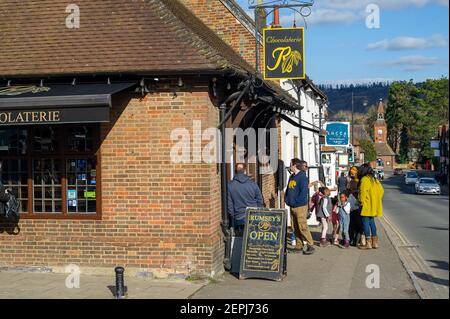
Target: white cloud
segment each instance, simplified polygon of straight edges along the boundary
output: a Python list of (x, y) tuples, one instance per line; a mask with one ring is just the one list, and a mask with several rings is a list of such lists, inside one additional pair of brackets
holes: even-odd
[(435, 35), (428, 38), (406, 37), (398, 37), (390, 40), (386, 39), (381, 41), (369, 44), (367, 48), (369, 50), (383, 49), (386, 50), (397, 50), (420, 49), (440, 47), (447, 47), (449, 43), (449, 38), (441, 35)]
[(429, 4), (437, 4), (441, 5), (448, 6), (449, 0), (324, 0), (316, 3), (315, 2), (315, 6), (320, 7), (325, 7), (339, 9), (349, 9), (358, 10), (365, 9), (368, 4), (374, 4), (378, 5), (382, 9), (391, 10), (400, 9), (413, 6), (416, 7), (421, 7), (425, 6)]
[(373, 66), (387, 68), (398, 67), (402, 70), (408, 72), (413, 72), (422, 70), (429, 66), (440, 64), (442, 62), (438, 58), (434, 57), (429, 57), (418, 55), (412, 55), (410, 56), (404, 56), (397, 59), (389, 61), (372, 63)]
[[(375, 4), (380, 7), (381, 13), (385, 10), (398, 10), (410, 7), (423, 7), (427, 5), (434, 4), (449, 6), (449, 0), (323, 0), (315, 2), (310, 16), (306, 18), (307, 24), (319, 25), (322, 24), (350, 24), (355, 22), (364, 20), (367, 15), (365, 9), (370, 4)], [(281, 24), (285, 26), (291, 26), (294, 20), (294, 14), (283, 15), (281, 18)], [(297, 13), (297, 23), (298, 25), (303, 23), (302, 19)]]

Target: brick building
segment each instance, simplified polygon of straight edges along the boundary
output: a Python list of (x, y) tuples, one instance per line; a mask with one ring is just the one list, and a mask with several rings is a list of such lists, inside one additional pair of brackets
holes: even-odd
[(395, 164), (395, 153), (392, 149), (387, 142), (387, 125), (384, 117), (385, 113), (384, 105), (382, 99), (379, 102), (377, 113), (377, 120), (374, 124), (374, 145), (377, 155), (377, 166), (381, 166), (386, 169), (392, 170)]
[[(87, 272), (109, 269), (117, 265), (124, 265), (130, 274), (197, 274), (213, 276), (223, 271), (224, 253), (224, 236), (227, 225), (223, 196), (227, 181), (232, 175), (232, 165), (203, 162), (200, 151), (211, 142), (195, 130), (195, 120), (204, 128), (230, 128), (279, 128), (279, 112), (296, 110), (297, 103), (276, 85), (254, 77), (253, 56), (255, 41), (250, 20), (233, 1), (146, 0), (98, 1), (79, 0), (75, 9), (62, 0), (24, 1), (5, 0), (0, 3), (0, 142), (0, 159), (3, 164), (2, 181), (20, 199), (22, 212), (19, 226), (0, 221), (0, 267), (25, 269), (37, 267), (60, 272), (67, 264), (78, 264)], [(262, 174), (258, 164), (251, 165), (251, 173), (262, 187), (266, 207), (275, 207), (279, 199), (276, 172)], [(179, 128), (190, 134), (188, 161), (173, 159), (171, 152), (177, 140), (172, 133)]]

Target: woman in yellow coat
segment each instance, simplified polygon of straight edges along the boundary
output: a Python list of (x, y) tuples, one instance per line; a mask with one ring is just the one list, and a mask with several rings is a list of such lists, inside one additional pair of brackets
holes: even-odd
[(381, 184), (375, 176), (374, 171), (369, 164), (363, 164), (360, 168), (358, 173), (359, 181), (359, 193), (358, 195), (361, 208), (361, 215), (363, 224), (364, 234), (366, 238), (366, 242), (364, 246), (358, 247), (361, 249), (365, 249), (378, 248), (378, 241), (377, 230), (375, 221), (375, 217), (382, 217), (382, 199), (384, 194), (384, 190)]

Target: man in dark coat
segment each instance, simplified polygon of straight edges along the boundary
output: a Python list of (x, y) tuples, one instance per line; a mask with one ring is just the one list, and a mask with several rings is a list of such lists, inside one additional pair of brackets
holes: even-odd
[(340, 193), (346, 190), (347, 190), (348, 182), (348, 181), (347, 177), (346, 177), (344, 172), (341, 172), (341, 174), (339, 178), (338, 179), (338, 192)]
[(263, 207), (263, 200), (261, 192), (258, 186), (250, 177), (246, 175), (246, 168), (244, 164), (237, 164), (236, 169), (236, 173), (232, 181), (229, 181), (228, 186), (228, 213), (236, 229), (242, 228), (245, 224), (245, 215), (247, 207)]

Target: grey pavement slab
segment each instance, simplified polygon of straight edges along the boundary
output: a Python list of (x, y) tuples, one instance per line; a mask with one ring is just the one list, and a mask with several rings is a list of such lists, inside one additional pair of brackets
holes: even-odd
[[(66, 274), (43, 273), (26, 273), (0, 272), (0, 299), (110, 299), (114, 298), (113, 292), (115, 283), (113, 278), (105, 276), (81, 275), (80, 280), (80, 288), (67, 288), (65, 283), (67, 276)], [(127, 299), (186, 299), (207, 283), (202, 281), (191, 282), (183, 280), (170, 280), (146, 279), (133, 277), (129, 278), (125, 277), (125, 283), (128, 293)]]
[[(415, 299), (419, 298), (412, 282), (394, 248), (387, 237), (385, 232), (379, 224), (380, 248), (376, 250), (363, 251), (354, 247), (343, 249), (336, 246), (331, 246), (324, 248), (317, 247), (315, 254), (307, 256), (297, 253), (288, 255), (287, 263), (288, 267), (287, 275), (282, 282), (254, 279), (240, 280), (228, 273), (219, 281), (205, 286), (192, 296), (193, 299), (201, 299), (205, 298), (220, 299), (232, 298), (243, 299), (249, 298), (254, 299), (313, 299), (320, 298), (343, 299)], [(366, 285), (366, 280), (373, 270), (374, 264), (380, 269), (380, 288), (369, 289)], [(313, 229), (316, 240), (319, 229)]]

